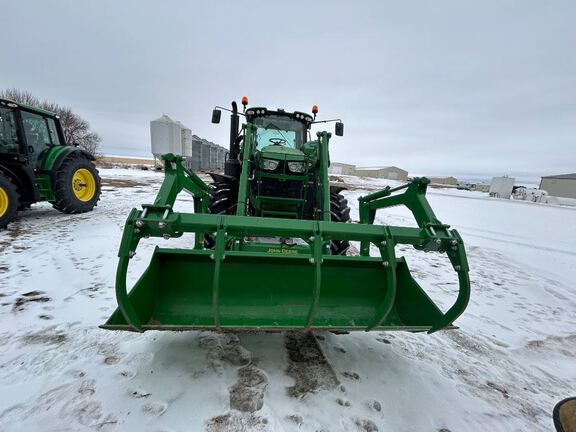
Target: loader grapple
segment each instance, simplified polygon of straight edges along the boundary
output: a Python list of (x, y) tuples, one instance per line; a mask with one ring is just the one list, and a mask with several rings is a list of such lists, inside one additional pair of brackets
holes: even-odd
[[(463, 243), (458, 233), (437, 220), (425, 197), (428, 179), (419, 177), (403, 187), (385, 189), (360, 198), (360, 223), (340, 223), (327, 220), (309, 220), (246, 216), (240, 212), (235, 215), (215, 215), (205, 212), (211, 188), (192, 172), (183, 167), (180, 157), (165, 154), (165, 180), (154, 203), (132, 211), (127, 220), (120, 248), (116, 284), (116, 294), (119, 307), (102, 327), (106, 329), (131, 331), (212, 329), (221, 330), (264, 330), (271, 331), (321, 329), (337, 331), (372, 330), (434, 331), (453, 327), (453, 321), (466, 309), (470, 292), (467, 261)], [(407, 244), (426, 252), (446, 253), (458, 278), (459, 292), (454, 304), (445, 312), (441, 311), (413, 278), (404, 258), (396, 256), (396, 245)], [(141, 239), (147, 237), (179, 237), (184, 233), (195, 233), (194, 247), (189, 249), (156, 248), (148, 268), (129, 292), (126, 285), (128, 265)], [(402, 204), (413, 212), (418, 228), (374, 225), (376, 210)], [(358, 241), (361, 252), (355, 256), (330, 255), (329, 243), (334, 240)], [(193, 194), (195, 210), (192, 214), (175, 212), (172, 208), (177, 196), (183, 189)], [(283, 238), (300, 239), (295, 245), (272, 241), (254, 242), (255, 238)], [(213, 248), (207, 250), (201, 241), (208, 232), (215, 240)], [(327, 174), (323, 178), (324, 192), (328, 189)]]

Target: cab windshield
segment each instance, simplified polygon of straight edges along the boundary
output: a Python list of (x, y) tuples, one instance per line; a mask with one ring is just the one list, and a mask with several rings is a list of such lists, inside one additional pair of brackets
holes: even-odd
[(254, 119), (254, 125), (257, 127), (256, 134), (257, 151), (265, 147), (271, 145), (280, 145), (292, 148), (300, 148), (304, 141), (305, 133), (305, 127), (303, 123), (296, 121), (284, 116), (274, 115), (270, 115), (265, 117), (258, 117)]

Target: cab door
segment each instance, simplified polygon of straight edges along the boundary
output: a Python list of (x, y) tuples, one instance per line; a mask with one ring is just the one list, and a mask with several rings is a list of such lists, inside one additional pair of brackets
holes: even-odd
[(43, 159), (45, 152), (51, 147), (59, 144), (57, 135), (51, 130), (50, 125), (55, 130), (54, 125), (54, 120), (37, 114), (25, 111), (21, 111), (21, 115), (24, 132), (27, 141), (26, 148), (26, 152), (29, 160), (29, 164), (33, 167), (38, 168)]
[(18, 155), (20, 152), (20, 142), (18, 134), (16, 111), (10, 108), (0, 107), (0, 154)]

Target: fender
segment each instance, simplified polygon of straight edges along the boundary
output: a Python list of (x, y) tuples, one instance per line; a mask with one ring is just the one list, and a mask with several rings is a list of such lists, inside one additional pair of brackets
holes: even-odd
[(66, 146), (57, 146), (50, 148), (43, 161), (41, 167), (42, 170), (47, 171), (54, 171), (59, 169), (65, 159), (70, 156), (75, 155), (80, 155), (85, 158), (89, 160), (94, 161), (95, 157), (89, 153), (84, 150), (78, 148), (74, 146), (64, 145)]
[(344, 190), (348, 190), (346, 189), (348, 188), (341, 186), (330, 185), (330, 193), (333, 194), (337, 194)]
[(208, 173), (212, 178), (214, 182), (219, 183), (237, 184), (238, 180), (234, 177), (223, 174), (219, 174), (210, 172), (211, 173)]

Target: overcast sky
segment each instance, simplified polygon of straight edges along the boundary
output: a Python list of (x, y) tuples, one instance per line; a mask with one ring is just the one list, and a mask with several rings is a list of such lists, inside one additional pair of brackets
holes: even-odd
[(69, 106), (85, 117), (102, 137), (104, 154), (150, 155), (149, 121), (165, 113), (187, 125), (195, 134), (227, 146), (228, 120), (216, 126), (210, 123), (211, 109), (247, 95), (252, 105), (307, 111), (317, 103), (320, 118), (342, 117), (346, 126), (345, 135), (331, 140), (331, 160), (366, 166), (394, 164), (416, 174), (491, 175), (505, 174), (535, 177), (548, 174), (576, 172), (576, 1), (504, 1), (314, 1), (201, 1), (54, 1), (0, 0), (0, 26), (3, 36), (0, 67), (0, 88), (16, 87)]

